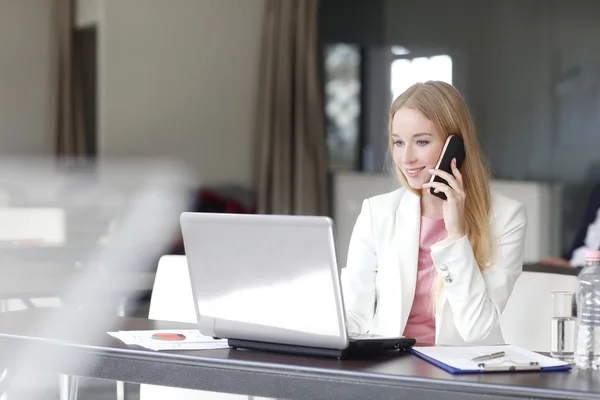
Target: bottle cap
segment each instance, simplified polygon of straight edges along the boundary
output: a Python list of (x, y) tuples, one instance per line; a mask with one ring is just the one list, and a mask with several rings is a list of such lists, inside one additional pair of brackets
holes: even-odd
[(600, 251), (598, 250), (586, 250), (585, 253), (585, 260), (588, 261), (600, 261)]

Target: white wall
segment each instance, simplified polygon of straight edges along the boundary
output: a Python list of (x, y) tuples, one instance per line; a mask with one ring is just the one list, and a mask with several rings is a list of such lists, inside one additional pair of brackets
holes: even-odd
[(252, 144), (264, 0), (241, 1), (237, 0), (101, 0), (99, 15), (99, 155), (104, 156), (173, 156), (189, 164), (201, 177), (203, 183), (236, 183), (247, 185), (251, 183)]
[(1, 0), (0, 5), (0, 155), (13, 155), (22, 154), (31, 155), (48, 154), (53, 151), (52, 114), (52, 71), (53, 65), (51, 55), (52, 1), (44, 0)]

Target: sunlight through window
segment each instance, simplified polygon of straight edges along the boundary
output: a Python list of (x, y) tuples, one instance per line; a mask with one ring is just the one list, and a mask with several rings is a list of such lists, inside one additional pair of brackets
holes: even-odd
[(394, 99), (409, 87), (415, 83), (430, 80), (440, 80), (452, 84), (452, 60), (450, 56), (446, 55), (431, 56), (433, 57), (399, 58), (394, 60), (391, 64), (391, 84), (392, 98)]

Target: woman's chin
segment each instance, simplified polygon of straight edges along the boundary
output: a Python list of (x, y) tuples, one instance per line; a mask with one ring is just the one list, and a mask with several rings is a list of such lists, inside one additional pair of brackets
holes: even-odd
[(408, 184), (410, 187), (411, 188), (415, 190), (419, 190), (419, 192), (422, 188), (422, 185), (427, 182), (422, 182), (421, 180), (417, 180), (407, 179)]

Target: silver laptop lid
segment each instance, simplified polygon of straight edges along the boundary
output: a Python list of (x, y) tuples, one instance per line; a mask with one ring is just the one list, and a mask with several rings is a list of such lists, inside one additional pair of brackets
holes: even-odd
[(200, 329), (203, 334), (211, 336), (338, 349), (346, 348), (348, 344), (342, 297), (334, 245), (331, 219), (326, 217), (234, 214), (183, 213), (180, 219)]

